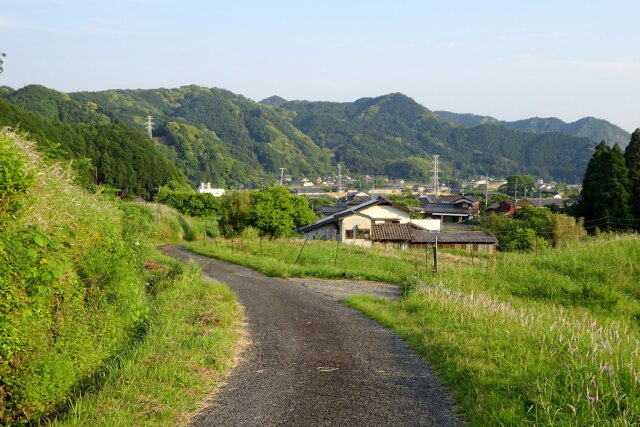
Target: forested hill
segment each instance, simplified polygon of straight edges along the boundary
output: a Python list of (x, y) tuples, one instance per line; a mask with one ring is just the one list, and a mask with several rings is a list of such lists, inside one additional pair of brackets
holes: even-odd
[(444, 119), (454, 121), (469, 127), (473, 127), (484, 124), (492, 124), (506, 127), (512, 129), (521, 131), (539, 133), (560, 132), (575, 136), (585, 137), (590, 139), (595, 142), (605, 141), (610, 146), (617, 143), (623, 150), (629, 142), (630, 136), (629, 132), (605, 120), (599, 119), (592, 117), (586, 117), (570, 123), (567, 123), (555, 117), (547, 118), (540, 118), (538, 117), (509, 122), (499, 120), (489, 116), (485, 116), (470, 114), (462, 114), (445, 111), (434, 112)]
[(143, 131), (146, 116), (151, 114), (155, 123), (154, 140), (164, 154), (185, 173), (191, 182), (207, 181), (217, 186), (257, 185), (268, 175), (275, 177), (281, 167), (295, 177), (335, 174), (337, 162), (341, 163), (345, 172), (352, 174), (370, 174), (427, 180), (433, 154), (440, 154), (442, 172), (447, 179), (484, 174), (498, 176), (518, 173), (572, 180), (582, 175), (595, 144), (589, 139), (570, 136), (559, 132), (539, 134), (520, 132), (500, 126), (486, 125), (470, 128), (443, 119), (409, 97), (398, 93), (346, 103), (290, 101), (275, 96), (258, 103), (225, 90), (188, 86), (175, 89), (137, 90), (116, 90), (62, 94), (41, 87), (30, 86), (16, 91), (4, 91), (4, 97), (39, 114), (67, 122), (98, 123), (106, 121), (124, 124)]
[[(70, 113), (76, 120), (81, 118), (93, 123), (94, 111), (84, 111), (73, 101), (60, 99), (61, 104), (54, 108), (38, 97), (41, 102), (34, 104), (44, 112), (49, 111), (48, 117), (56, 117), (51, 120), (24, 110), (0, 98), (0, 127), (5, 126), (14, 127), (23, 132), (27, 132), (30, 138), (38, 142), (41, 150), (53, 157), (72, 160), (78, 183), (86, 187), (93, 188), (97, 185), (106, 185), (115, 189), (123, 196), (136, 196), (149, 199), (153, 190), (172, 181), (179, 183), (186, 183), (184, 175), (165, 157), (158, 150), (144, 134), (122, 124), (108, 123), (108, 119), (97, 119), (102, 124), (64, 123), (59, 121), (59, 114), (70, 120)], [(52, 99), (64, 95), (51, 91)], [(55, 110), (55, 114), (50, 113)]]
[(405, 95), (397, 93), (374, 98), (363, 98), (351, 103), (340, 103), (293, 101), (282, 105), (283, 109), (296, 111), (294, 124), (320, 145), (334, 152), (337, 160), (343, 162), (353, 169), (364, 172), (369, 171), (401, 177), (407, 169), (416, 171), (415, 174), (428, 174), (428, 155), (438, 154), (443, 164), (444, 176), (466, 176), (478, 174), (505, 175), (516, 173), (529, 173), (539, 176), (565, 179), (582, 175), (587, 161), (595, 144), (586, 138), (577, 138), (560, 133), (534, 134), (521, 132), (489, 124), (471, 128), (445, 120)]
[(211, 89), (194, 86), (187, 86), (176, 89), (139, 90), (114, 90), (92, 93), (86, 92), (69, 94), (81, 103), (94, 102), (113, 119), (141, 128), (146, 115), (152, 115), (156, 124), (155, 135), (164, 152), (189, 178), (194, 184), (200, 181), (211, 182), (218, 186), (259, 185), (265, 175), (279, 173), (279, 168), (286, 168), (288, 174), (299, 176), (331, 173), (333, 166), (332, 155), (328, 150), (320, 148), (315, 142), (293, 125), (293, 114), (254, 102), (242, 96), (220, 89)]

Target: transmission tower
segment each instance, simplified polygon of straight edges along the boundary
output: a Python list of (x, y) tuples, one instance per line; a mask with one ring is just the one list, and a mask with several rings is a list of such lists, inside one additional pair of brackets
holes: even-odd
[(149, 114), (146, 118), (146, 124), (147, 133), (150, 138), (152, 138), (152, 133), (154, 124), (152, 120), (153, 120), (153, 117), (150, 115)]
[(436, 198), (438, 197), (439, 185), (439, 155), (433, 155), (433, 170), (432, 174), (433, 174), (432, 178), (433, 180), (434, 194)]
[(283, 168), (280, 168), (281, 175), (280, 176), (280, 186), (282, 186), (283, 185), (284, 171), (287, 169)]

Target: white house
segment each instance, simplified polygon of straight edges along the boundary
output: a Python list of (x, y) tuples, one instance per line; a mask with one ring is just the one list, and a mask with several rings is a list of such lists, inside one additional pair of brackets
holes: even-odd
[(208, 182), (206, 183), (201, 182), (199, 187), (197, 191), (199, 193), (206, 193), (211, 194), (216, 197), (220, 197), (221, 196), (225, 193), (225, 189), (215, 188), (211, 188), (211, 183)]
[[(360, 246), (372, 246), (371, 230), (375, 225), (388, 224), (403, 224), (412, 222), (409, 209), (394, 203), (384, 198), (379, 197), (348, 208), (335, 214), (327, 216), (307, 226), (299, 227), (296, 231), (300, 233), (306, 238), (312, 240), (316, 239), (339, 240), (343, 242)], [(414, 224), (417, 228), (435, 231), (440, 229), (440, 220), (423, 221), (418, 219), (419, 224)]]

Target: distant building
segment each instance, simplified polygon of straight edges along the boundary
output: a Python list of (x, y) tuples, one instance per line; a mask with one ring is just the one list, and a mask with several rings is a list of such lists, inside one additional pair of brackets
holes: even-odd
[[(372, 230), (378, 226), (393, 224), (397, 225), (408, 224), (402, 227), (387, 227), (396, 231), (408, 231), (412, 229), (424, 229), (425, 226), (429, 226), (436, 230), (440, 229), (440, 221), (423, 222), (419, 225), (411, 224), (410, 210), (394, 203), (384, 198), (378, 198), (369, 200), (358, 205), (352, 206), (331, 215), (326, 216), (311, 224), (299, 228), (295, 231), (312, 240), (316, 239), (339, 240), (345, 243), (361, 246), (372, 246), (374, 240), (372, 236)], [(376, 230), (388, 230), (384, 227)]]
[(495, 203), (487, 207), (487, 212), (490, 213), (501, 214), (510, 217), (514, 215), (516, 211), (520, 209), (525, 206), (531, 206), (532, 204), (526, 199), (518, 199), (517, 201), (511, 200), (507, 200), (497, 203)]
[(201, 182), (197, 192), (200, 193), (212, 194), (213, 196), (218, 197), (222, 196), (225, 192), (225, 190), (224, 189), (216, 188), (211, 188), (211, 183), (208, 182), (206, 183)]
[(471, 196), (443, 195), (437, 198), (432, 195), (428, 195), (419, 199), (425, 218), (435, 218), (439, 219), (444, 223), (453, 223), (462, 222), (467, 220), (476, 218), (479, 213), (479, 204), (478, 200)]

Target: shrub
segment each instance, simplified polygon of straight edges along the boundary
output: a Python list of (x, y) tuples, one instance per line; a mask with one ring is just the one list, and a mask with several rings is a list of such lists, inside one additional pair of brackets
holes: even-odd
[(21, 200), (33, 182), (33, 172), (26, 166), (24, 153), (14, 146), (12, 140), (6, 137), (0, 137), (0, 230), (2, 230), (8, 221), (14, 219), (21, 207)]

